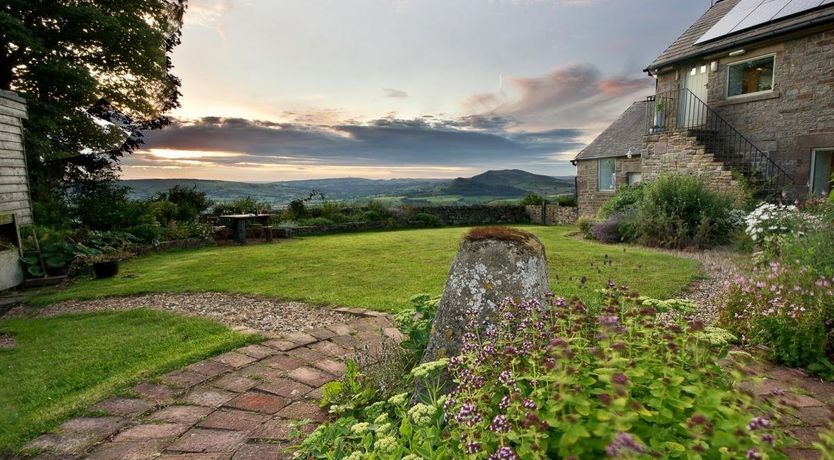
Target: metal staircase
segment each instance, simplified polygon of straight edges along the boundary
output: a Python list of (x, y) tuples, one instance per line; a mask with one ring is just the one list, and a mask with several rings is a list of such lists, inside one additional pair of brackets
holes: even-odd
[(656, 94), (647, 98), (646, 132), (651, 135), (676, 131), (683, 131), (704, 147), (706, 152), (713, 155), (716, 160), (721, 162), (747, 179), (760, 194), (762, 198), (779, 199), (794, 183), (793, 178), (764, 152), (758, 148), (713, 109), (687, 89)]

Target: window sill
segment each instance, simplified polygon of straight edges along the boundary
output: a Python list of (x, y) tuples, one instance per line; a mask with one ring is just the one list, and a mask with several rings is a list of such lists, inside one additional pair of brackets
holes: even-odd
[(603, 190), (599, 190), (596, 192), (601, 193), (605, 193), (612, 194), (616, 193), (616, 189), (607, 189)]
[(763, 94), (756, 94), (737, 96), (718, 101), (713, 104), (716, 107), (721, 107), (745, 103), (757, 102), (762, 101), (780, 98), (782, 94), (778, 91), (773, 91)]

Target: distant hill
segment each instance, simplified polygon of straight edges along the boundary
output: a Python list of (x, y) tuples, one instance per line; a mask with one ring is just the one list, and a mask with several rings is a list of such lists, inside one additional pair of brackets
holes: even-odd
[(348, 201), (358, 201), (378, 199), (394, 203), (401, 202), (426, 203), (437, 202), (467, 204), (520, 198), (531, 192), (546, 196), (553, 196), (574, 193), (574, 177), (554, 177), (534, 174), (519, 170), (489, 171), (470, 178), (444, 179), (401, 179), (379, 180), (356, 178), (342, 178), (256, 183), (212, 180), (182, 179), (150, 179), (126, 180), (122, 183), (131, 189), (131, 195), (136, 198), (148, 198), (158, 193), (166, 191), (175, 185), (194, 187), (204, 192), (215, 202), (231, 201), (239, 198), (248, 197), (277, 206), (283, 205), (296, 198), (305, 197), (314, 190), (323, 193), (329, 200)]

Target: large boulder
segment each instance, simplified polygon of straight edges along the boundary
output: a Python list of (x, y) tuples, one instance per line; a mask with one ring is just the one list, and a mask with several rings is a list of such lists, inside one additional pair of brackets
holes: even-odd
[(422, 362), (457, 356), (460, 352), (462, 339), (469, 317), (467, 312), (472, 308), (477, 312), (479, 328), (493, 322), (499, 305), (508, 297), (517, 300), (538, 299), (544, 304), (550, 289), (547, 263), (544, 246), (536, 236), (528, 232), (506, 227), (485, 227), (473, 229), (466, 235), (451, 267), (432, 327), (429, 343)]

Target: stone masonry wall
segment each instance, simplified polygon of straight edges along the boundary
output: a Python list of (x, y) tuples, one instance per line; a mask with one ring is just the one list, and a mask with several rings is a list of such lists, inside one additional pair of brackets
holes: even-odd
[[(595, 216), (599, 208), (614, 195), (615, 191), (598, 191), (598, 159), (582, 160), (577, 162), (578, 215)], [(618, 187), (628, 183), (628, 173), (642, 172), (641, 158), (637, 156), (629, 159), (625, 157), (615, 158), (615, 180)], [(645, 180), (645, 173), (643, 179)]]
[[(796, 191), (800, 196), (807, 193), (812, 149), (834, 147), (834, 29), (830, 29), (784, 40), (780, 43), (763, 46), (745, 46), (746, 54), (739, 56), (704, 59), (687, 64), (707, 64), (716, 59), (719, 64), (717, 72), (710, 72), (708, 86), (708, 104), (761, 150), (766, 152), (796, 180)], [(729, 64), (771, 54), (775, 56), (774, 87), (772, 92), (726, 99), (727, 69)], [(688, 66), (683, 64), (677, 69), (658, 74), (658, 92), (678, 89)]]
[(578, 217), (578, 208), (574, 207), (560, 206), (556, 204), (546, 204), (542, 205), (530, 205), (525, 207), (531, 223), (542, 225), (571, 225), (575, 224)]
[(715, 160), (712, 154), (707, 154), (704, 147), (700, 145), (695, 137), (688, 136), (682, 131), (671, 132), (645, 136), (645, 145), (642, 158), (643, 181), (650, 181), (665, 173), (682, 173), (700, 175), (712, 189), (726, 193), (733, 194), (740, 191), (740, 186), (733, 178), (732, 172), (721, 162)]

